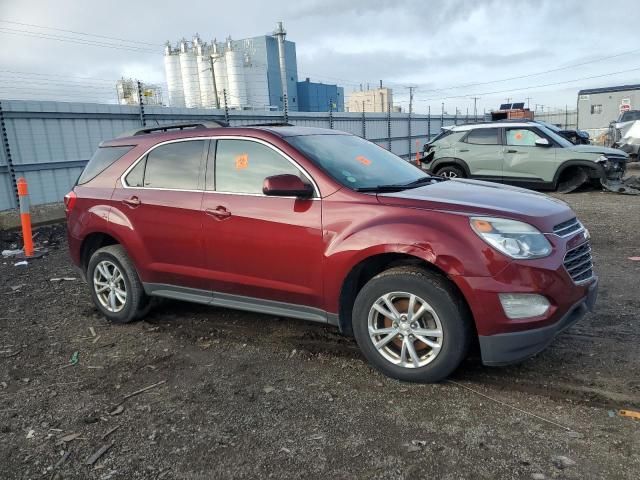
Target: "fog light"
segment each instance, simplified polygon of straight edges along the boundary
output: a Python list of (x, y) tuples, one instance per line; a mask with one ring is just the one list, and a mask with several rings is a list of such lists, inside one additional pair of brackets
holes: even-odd
[(507, 317), (511, 319), (519, 319), (544, 315), (549, 310), (550, 304), (548, 300), (543, 296), (535, 294), (522, 294), (500, 293), (499, 296), (503, 309)]

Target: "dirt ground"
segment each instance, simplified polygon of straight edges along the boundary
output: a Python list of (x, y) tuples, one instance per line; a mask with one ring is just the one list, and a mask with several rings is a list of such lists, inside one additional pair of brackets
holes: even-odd
[[(627, 258), (640, 255), (640, 198), (592, 191), (559, 196), (570, 203), (591, 232), (596, 266), (602, 282), (597, 310), (557, 339), (545, 352), (518, 366), (488, 369), (472, 359), (464, 363), (449, 382), (433, 385), (404, 384), (384, 377), (368, 367), (351, 338), (342, 337), (333, 328), (289, 319), (168, 301), (160, 303), (145, 321), (124, 326), (108, 324), (93, 307), (86, 287), (79, 279), (56, 282), (51, 278), (77, 277), (68, 260), (63, 226), (41, 227), (36, 240), (49, 246), (50, 255), (17, 267), (12, 259), (0, 260), (0, 478), (155, 479), (267, 478), (608, 479), (640, 479), (640, 421), (618, 415), (618, 409), (640, 410), (639, 262)], [(5, 231), (0, 248), (10, 248), (18, 237)], [(89, 466), (90, 457), (104, 446), (109, 449)], [(149, 385), (154, 387), (130, 398), (126, 397)]]

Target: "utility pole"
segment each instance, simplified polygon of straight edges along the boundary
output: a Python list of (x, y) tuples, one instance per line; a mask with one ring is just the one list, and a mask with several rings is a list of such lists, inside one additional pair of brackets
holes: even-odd
[(413, 86), (408, 87), (409, 91), (409, 108), (407, 120), (408, 122), (408, 131), (409, 153), (409, 162), (412, 157), (412, 140), (411, 121), (411, 117), (413, 110), (413, 100), (414, 94), (413, 94), (415, 87)]
[(512, 99), (511, 97), (507, 97), (506, 99), (506, 103), (510, 104), (512, 100)]
[(216, 79), (215, 76), (214, 69), (214, 65), (215, 59), (214, 61), (213, 55), (210, 55), (210, 67), (213, 83), (213, 87), (214, 105), (216, 109), (219, 109), (220, 107), (217, 91)]
[(474, 111), (473, 109), (474, 120), (477, 120), (477, 101), (481, 98), (479, 97), (471, 97), (474, 101)]
[(527, 109), (530, 109), (530, 100), (533, 98), (529, 97), (526, 97), (527, 103)]

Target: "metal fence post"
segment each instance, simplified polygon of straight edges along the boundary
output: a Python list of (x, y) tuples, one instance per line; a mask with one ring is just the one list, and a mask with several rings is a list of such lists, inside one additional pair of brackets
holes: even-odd
[(364, 110), (362, 112), (361, 122), (362, 130), (362, 138), (366, 139), (367, 132), (366, 129), (366, 118)]
[(224, 112), (225, 123), (229, 124), (229, 110), (228, 106), (226, 89), (223, 89)]
[(391, 136), (392, 132), (391, 117), (391, 102), (388, 103), (387, 112), (387, 126), (388, 150), (391, 151), (392, 149), (392, 143)]
[(431, 139), (431, 109), (429, 104), (428, 108), (427, 125), (427, 141), (429, 142)]
[(144, 108), (143, 94), (142, 83), (138, 80), (136, 80), (137, 86), (139, 105), (139, 114), (140, 118), (141, 126), (145, 127), (146, 125), (145, 113)]
[(9, 141), (7, 133), (2, 102), (0, 100), (0, 123), (1, 133), (3, 148), (11, 181), (14, 193), (16, 208), (19, 204), (19, 198), (15, 170), (13, 165)]
[(330, 129), (334, 129), (333, 112), (333, 103), (334, 102), (330, 101), (329, 108), (329, 127)]
[(409, 153), (409, 161), (411, 161), (412, 155), (412, 139), (411, 118), (411, 111), (409, 111), (407, 119), (408, 121), (408, 133)]
[(440, 128), (442, 129), (444, 126), (444, 103), (442, 103), (441, 113), (440, 120)]
[(284, 107), (283, 111), (284, 117), (284, 122), (285, 124), (288, 123), (288, 101), (287, 94), (285, 94), (283, 95)]

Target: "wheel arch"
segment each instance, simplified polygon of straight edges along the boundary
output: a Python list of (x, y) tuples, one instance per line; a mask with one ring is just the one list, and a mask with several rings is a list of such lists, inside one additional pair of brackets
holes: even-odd
[(560, 179), (563, 173), (572, 168), (586, 168), (590, 178), (602, 178), (604, 173), (603, 167), (594, 161), (574, 159), (576, 160), (568, 160), (562, 163), (557, 169), (553, 179), (553, 189), (556, 190)]
[(120, 244), (120, 241), (110, 234), (102, 231), (94, 231), (85, 236), (81, 244), (80, 251), (80, 258), (82, 271), (86, 272), (90, 259), (94, 252), (103, 247), (110, 245)]
[(463, 160), (459, 158), (455, 157), (442, 157), (435, 160), (430, 166), (430, 170), (433, 174), (440, 168), (446, 166), (452, 165), (459, 166), (464, 172), (469, 179), (471, 175), (470, 169), (467, 163)]
[[(473, 320), (473, 315), (465, 297), (462, 292), (443, 270), (431, 262), (412, 254), (396, 252), (385, 252), (371, 255), (361, 260), (353, 266), (344, 279), (340, 290), (338, 310), (338, 325), (341, 332), (346, 335), (353, 335), (352, 318), (353, 307), (356, 297), (364, 285), (375, 276), (391, 268), (402, 266), (413, 266), (435, 274), (439, 276), (449, 283), (456, 293)], [(475, 333), (475, 320), (472, 326)]]

